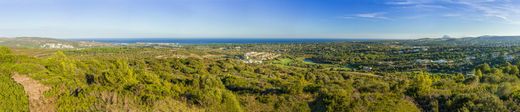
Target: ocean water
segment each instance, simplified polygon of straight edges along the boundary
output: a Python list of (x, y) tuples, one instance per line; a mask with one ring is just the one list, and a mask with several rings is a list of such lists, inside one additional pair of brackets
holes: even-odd
[(370, 41), (370, 39), (311, 39), (307, 38), (303, 39), (291, 38), (280, 38), (276, 39), (272, 38), (267, 39), (255, 38), (196, 38), (192, 39), (182, 38), (183, 39), (175, 38), (94, 38), (90, 39), (74, 39), (72, 40), (89, 41), (99, 42), (112, 43), (168, 43), (191, 44), (244, 44), (267, 43), (310, 43), (333, 42), (343, 42), (366, 41)]

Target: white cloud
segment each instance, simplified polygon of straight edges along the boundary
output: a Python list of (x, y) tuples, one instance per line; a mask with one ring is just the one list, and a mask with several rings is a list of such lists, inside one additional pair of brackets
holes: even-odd
[(511, 1), (503, 0), (489, 0), (487, 1), (482, 2), (468, 1), (460, 1), (457, 3), (463, 4), (481, 13), (483, 16), (496, 18), (507, 22), (516, 24), (520, 24), (520, 7), (517, 5), (520, 5), (520, 4), (516, 5)]
[(360, 18), (373, 19), (390, 19), (384, 15), (387, 13), (383, 12), (374, 12), (372, 13), (364, 13), (356, 14), (349, 16), (345, 16), (341, 18), (348, 19)]
[[(441, 13), (439, 16), (460, 17), (482, 17), (480, 18), (474, 18), (477, 19), (487, 18), (491, 20), (494, 19), (513, 24), (520, 24), (520, 2), (511, 0), (395, 0), (385, 3), (389, 5), (393, 5), (397, 7), (414, 8), (414, 10), (422, 10), (437, 11)], [(453, 13), (457, 13), (459, 15), (454, 16)], [(445, 12), (447, 14), (441, 14)]]
[(384, 19), (389, 19), (383, 15), (386, 13), (377, 12), (375, 13), (367, 13), (357, 14), (354, 16), (365, 18), (369, 18)]
[(441, 16), (448, 17), (461, 17), (462, 15), (461, 14), (453, 13), (447, 13), (449, 14), (445, 14)]

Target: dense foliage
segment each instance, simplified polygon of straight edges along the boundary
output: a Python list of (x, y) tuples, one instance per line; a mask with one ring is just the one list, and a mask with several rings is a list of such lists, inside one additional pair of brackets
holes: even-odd
[[(415, 49), (407, 47), (384, 48), (386, 45), (378, 43), (326, 43), (322, 44), (283, 44), (233, 45), (196, 45), (177, 48), (161, 48), (128, 46), (57, 51), (51, 55), (45, 56), (38, 54), (19, 54), (15, 52), (1, 57), (2, 74), (18, 73), (27, 75), (51, 87), (51, 90), (46, 92), (46, 97), (53, 99), (58, 111), (228, 111), (232, 112), (251, 111), (313, 111), (318, 112), (369, 111), (520, 111), (520, 76), (519, 65), (512, 60), (497, 61), (493, 59), (474, 59), (479, 61), (458, 65), (467, 67), (463, 69), (442, 69), (447, 71), (431, 71), (427, 69), (419, 69), (407, 70), (403, 68), (391, 70), (382, 67), (363, 71), (352, 65), (370, 66), (372, 62), (366, 60), (399, 60), (404, 63), (393, 63), (397, 66), (407, 66), (406, 60), (415, 59), (460, 59), (473, 53), (468, 52), (445, 52), (440, 50), (448, 47), (430, 48), (427, 52), (391, 53), (405, 49)], [(9, 79), (9, 75), (0, 77), (1, 83), (15, 86), (7, 86), (11, 93), (1, 92), (0, 93), (20, 97), (24, 100), (8, 100), (0, 105), (0, 107), (10, 107), (6, 104), (21, 104), (20, 109), (27, 109), (27, 100), (20, 86)], [(240, 55), (252, 51), (286, 53), (281, 56), (263, 63), (245, 63), (240, 60)], [(506, 51), (505, 47), (489, 48), (467, 47), (485, 52)], [(7, 52), (11, 50), (3, 48), (0, 52)], [(461, 50), (467, 49), (463, 47), (452, 47)], [(19, 52), (32, 49), (18, 49)], [(311, 58), (313, 62), (303, 61)], [(438, 64), (440, 66), (454, 66)]]
[(7, 111), (28, 111), (29, 108), (28, 103), (28, 99), (25, 93), (24, 92), (23, 87), (11, 79), (11, 70), (9, 69), (13, 64), (14, 66), (14, 61), (9, 59), (15, 58), (14, 57), (11, 53), (10, 49), (5, 47), (0, 47), (0, 90), (2, 90), (2, 92), (0, 92), (0, 110)]

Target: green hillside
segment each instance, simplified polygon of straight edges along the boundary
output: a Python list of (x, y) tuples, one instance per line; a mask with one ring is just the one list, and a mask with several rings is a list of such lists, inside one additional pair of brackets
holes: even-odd
[[(340, 42), (336, 43), (259, 44), (191, 45), (172, 48), (158, 48), (142, 46), (126, 46), (52, 50), (41, 52), (31, 52), (35, 49), (6, 48), (2, 46), (0, 88), (8, 91), (1, 91), (0, 110), (26, 111), (31, 108), (22, 87), (10, 78), (10, 74), (16, 73), (28, 76), (52, 88), (44, 93), (44, 98), (52, 101), (48, 109), (59, 111), (211, 111), (239, 112), (246, 111), (311, 111), (315, 112), (372, 111), (396, 111), (400, 112), (421, 111), (518, 111), (520, 107), (520, 81), (519, 62), (517, 58), (506, 60), (503, 56), (516, 53), (520, 47), (482, 47), (466, 46), (462, 47), (444, 46), (431, 46), (426, 50), (415, 51), (413, 45), (392, 44), (385, 42)], [(261, 62), (249, 63), (244, 58), (246, 54), (255, 56), (254, 60), (261, 60)], [(422, 63), (414, 59), (435, 60), (427, 63)], [(466, 61), (450, 61), (464, 59), (470, 56), (477, 56)], [(46, 56), (38, 56), (49, 52), (53, 52)], [(447, 61), (434, 62), (442, 59)], [(458, 49), (465, 49), (454, 53)], [(502, 52), (495, 56), (495, 52)], [(466, 69), (457, 69), (462, 66)]]
[(91, 42), (77, 41), (65, 40), (49, 38), (35, 37), (17, 37), (13, 38), (0, 38), (0, 45), (3, 46), (13, 47), (20, 48), (47, 48), (56, 49), (77, 48), (83, 48), (94, 47), (107, 46), (111, 46), (110, 44), (104, 43)]

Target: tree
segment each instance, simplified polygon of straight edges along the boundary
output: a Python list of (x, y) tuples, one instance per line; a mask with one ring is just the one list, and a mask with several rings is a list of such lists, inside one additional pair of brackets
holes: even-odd
[(480, 67), (479, 67), (481, 70), (482, 71), (485, 73), (490, 73), (491, 72), (491, 68), (489, 64), (485, 63), (485, 64), (480, 65)]
[(482, 77), (483, 75), (483, 74), (480, 69), (475, 69), (475, 76)]
[(422, 72), (418, 74), (414, 77), (414, 82), (413, 87), (408, 90), (408, 94), (413, 95), (419, 96), (423, 96), (429, 94), (432, 88), (431, 87), (432, 83), (433, 85), (433, 80), (430, 76), (429, 74)]
[(11, 53), (11, 50), (10, 49), (6, 47), (0, 46), (0, 55), (9, 54)]
[(504, 72), (500, 69), (494, 68), (490, 71), (492, 71), (492, 75), (497, 76), (501, 76), (499, 77), (503, 76), (503, 74)]
[(433, 82), (433, 81), (430, 77), (429, 75), (425, 74), (421, 75), (420, 75), (416, 78), (416, 82), (417, 81), (420, 92), (426, 93), (430, 91), (431, 90), (431, 86)]
[(503, 70), (504, 73), (510, 73), (512, 69), (513, 65), (511, 63), (507, 62), (506, 61), (505, 68)]
[(509, 67), (512, 69), (509, 71), (509, 74), (514, 75), (518, 75), (520, 73), (520, 69), (519, 71), (518, 67), (514, 66)]

